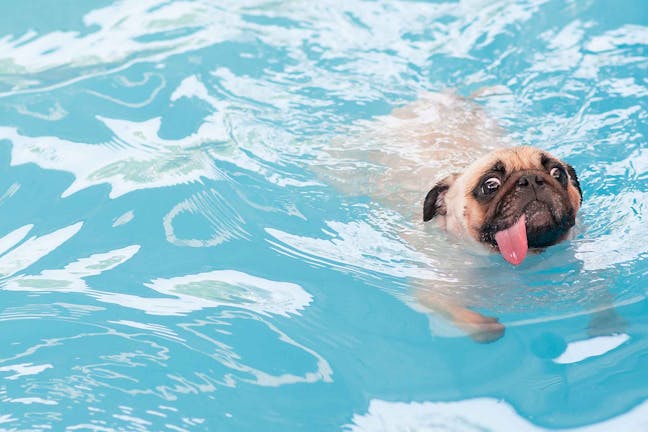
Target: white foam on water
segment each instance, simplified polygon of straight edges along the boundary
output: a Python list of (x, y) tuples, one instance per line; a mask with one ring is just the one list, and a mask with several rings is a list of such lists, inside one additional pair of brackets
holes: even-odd
[(552, 430), (566, 432), (643, 431), (648, 424), (648, 401), (643, 402), (628, 412), (596, 424), (574, 428), (551, 429), (538, 426), (519, 415), (509, 403), (491, 398), (481, 398), (454, 402), (391, 402), (375, 399), (370, 401), (367, 413), (354, 415), (350, 424), (345, 426), (345, 430), (353, 432), (401, 432), (405, 431), (432, 432), (450, 431), (455, 432), (548, 432)]

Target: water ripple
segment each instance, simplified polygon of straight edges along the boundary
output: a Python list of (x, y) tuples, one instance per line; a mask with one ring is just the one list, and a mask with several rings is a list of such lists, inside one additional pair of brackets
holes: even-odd
[[(216, 246), (226, 241), (237, 239), (249, 239), (250, 235), (244, 228), (245, 222), (240, 214), (217, 192), (212, 190), (199, 193), (176, 205), (163, 219), (164, 230), (168, 241), (173, 244), (180, 246), (199, 247), (207, 247)], [(174, 222), (175, 218), (184, 219), (184, 224), (192, 224), (194, 233), (202, 218), (208, 223), (210, 231), (209, 239), (183, 238), (178, 238)]]

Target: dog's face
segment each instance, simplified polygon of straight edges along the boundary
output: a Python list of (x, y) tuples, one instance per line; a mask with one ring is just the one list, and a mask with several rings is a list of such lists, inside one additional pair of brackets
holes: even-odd
[(462, 174), (454, 174), (440, 181), (427, 195), (424, 202), (424, 222), (434, 218), (447, 230), (461, 236), (467, 236), (500, 252), (505, 259), (516, 266), (523, 261), (529, 248), (541, 249), (564, 240), (575, 223), (575, 217), (582, 200), (582, 194), (576, 174), (573, 168), (545, 151), (526, 146), (498, 150), (474, 162)]

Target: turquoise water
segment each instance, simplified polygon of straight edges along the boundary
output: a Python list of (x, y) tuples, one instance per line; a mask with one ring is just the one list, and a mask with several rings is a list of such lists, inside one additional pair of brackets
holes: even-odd
[[(450, 431), (645, 430), (648, 416), (647, 224), (648, 210), (648, 9), (643, 1), (517, 1), (477, 0), (455, 3), (404, 1), (177, 1), (4, 1), (0, 22), (0, 324), (0, 429), (5, 430), (182, 430), (319, 431), (446, 430)], [(408, 289), (413, 276), (435, 283), (444, 279), (430, 263), (443, 257), (420, 257), (392, 233), (390, 212), (366, 196), (349, 194), (323, 181), (314, 167), (322, 150), (351, 125), (383, 115), (426, 92), (452, 88), (465, 95), (490, 85), (507, 87), (507, 94), (480, 102), (510, 133), (514, 141), (548, 149), (578, 167), (585, 197), (577, 237), (512, 269), (497, 256), (480, 257), (480, 285), (516, 285), (513, 297), (484, 303), (484, 311), (508, 324), (505, 337), (485, 346), (444, 330), (444, 323), (417, 308)], [(589, 297), (606, 294), (619, 315), (607, 332), (591, 334)]]

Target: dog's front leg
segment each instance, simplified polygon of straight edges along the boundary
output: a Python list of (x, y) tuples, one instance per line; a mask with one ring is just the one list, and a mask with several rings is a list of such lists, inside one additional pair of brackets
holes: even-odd
[(463, 331), (475, 341), (481, 343), (488, 343), (493, 342), (499, 339), (504, 335), (505, 327), (496, 317), (489, 317), (471, 310), (455, 301), (444, 299), (428, 290), (421, 289), (417, 289), (416, 294), (418, 299), (421, 304), (442, 316), (450, 321), (457, 327)]

